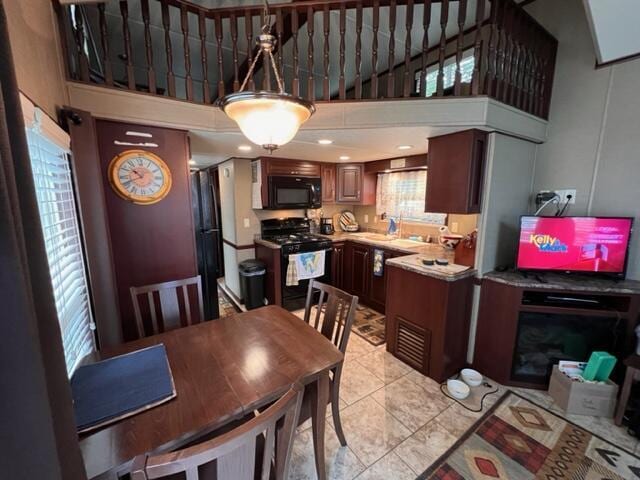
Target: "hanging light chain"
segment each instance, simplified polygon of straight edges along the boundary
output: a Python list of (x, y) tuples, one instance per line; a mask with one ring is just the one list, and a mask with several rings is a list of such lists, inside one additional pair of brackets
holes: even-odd
[[(271, 17), (267, 0), (264, 0), (263, 19), (262, 34), (258, 40), (263, 58), (263, 63), (268, 62), (272, 65), (274, 74), (278, 87), (278, 93), (283, 94), (285, 93), (284, 84), (279, 72), (272, 52), (276, 41), (274, 36), (271, 33)], [(253, 75), (257, 62), (261, 55), (257, 53), (254, 58), (240, 87), (239, 92), (243, 92), (244, 91), (249, 80)]]

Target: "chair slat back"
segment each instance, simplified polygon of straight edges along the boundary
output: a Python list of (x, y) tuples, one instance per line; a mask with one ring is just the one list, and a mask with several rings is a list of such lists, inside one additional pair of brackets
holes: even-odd
[[(202, 290), (200, 276), (137, 287), (131, 287), (130, 292), (134, 308), (138, 333), (139, 338), (147, 336), (145, 327), (144, 314), (148, 312), (148, 324), (152, 330), (148, 335), (152, 335), (186, 325), (191, 325), (195, 323), (192, 313), (193, 306), (191, 301), (192, 297), (189, 293), (189, 287), (197, 289), (199, 321), (205, 320), (204, 315)], [(142, 302), (146, 302), (146, 308), (143, 308)], [(157, 302), (160, 307), (160, 312), (157, 311)], [(182, 309), (180, 303), (180, 297), (182, 297)], [(184, 322), (182, 312), (184, 312)]]
[[(130, 480), (148, 480), (161, 479), (181, 473), (185, 474), (187, 480), (200, 480), (200, 467), (214, 467), (217, 480), (253, 480), (259, 472), (261, 480), (269, 480), (272, 468), (276, 480), (287, 480), (293, 438), (298, 421), (304, 388), (296, 382), (289, 391), (274, 404), (256, 417), (231, 431), (197, 445), (173, 452), (154, 456), (143, 455), (134, 459)], [(260, 462), (256, 462), (257, 447), (259, 437), (264, 439), (265, 444), (261, 454)], [(256, 463), (261, 467), (260, 472), (255, 471)]]
[[(358, 302), (358, 298), (332, 286), (310, 279), (306, 302), (304, 320), (334, 344), (341, 352), (345, 353)], [(312, 307), (314, 302), (315, 290), (319, 292), (315, 315), (311, 318)]]

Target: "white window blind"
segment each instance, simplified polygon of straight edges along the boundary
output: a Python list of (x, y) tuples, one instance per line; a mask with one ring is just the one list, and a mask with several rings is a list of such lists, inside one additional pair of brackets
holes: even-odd
[(51, 280), (64, 349), (67, 369), (69, 376), (73, 373), (79, 362), (85, 355), (95, 350), (94, 326), (89, 301), (88, 285), (85, 273), (85, 265), (79, 228), (69, 161), (66, 151), (49, 140), (36, 129), (27, 128), (27, 136), (30, 156), (41, 222), (49, 265)]
[(401, 217), (405, 220), (441, 225), (446, 224), (446, 214), (424, 212), (427, 183), (427, 170), (422, 170), (414, 171), (383, 173), (378, 175), (376, 193), (376, 214), (381, 216), (384, 212), (389, 217)]

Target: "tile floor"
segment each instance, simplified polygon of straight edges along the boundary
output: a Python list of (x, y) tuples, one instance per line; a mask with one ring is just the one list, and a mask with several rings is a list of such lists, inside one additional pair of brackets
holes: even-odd
[[(348, 447), (340, 447), (329, 412), (326, 435), (326, 461), (328, 478), (336, 480), (413, 479), (425, 470), (443, 453), (482, 415), (470, 412), (442, 394), (437, 383), (414, 370), (387, 353), (384, 345), (375, 347), (356, 335), (351, 335), (343, 372), (341, 391), (341, 416)], [(316, 479), (310, 425), (308, 421), (299, 427), (293, 448), (290, 476), (291, 480)], [(581, 416), (567, 415), (568, 419), (632, 451), (640, 452), (638, 442), (608, 420)], [(545, 392), (521, 389), (512, 390), (557, 413), (561, 413)], [(487, 397), (489, 405), (495, 402), (505, 390), (502, 386), (499, 393)]]

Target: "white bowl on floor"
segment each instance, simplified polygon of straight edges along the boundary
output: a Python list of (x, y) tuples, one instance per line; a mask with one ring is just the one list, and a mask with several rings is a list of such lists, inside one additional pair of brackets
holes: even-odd
[(470, 393), (470, 388), (467, 384), (462, 381), (453, 379), (449, 379), (447, 382), (447, 387), (448, 391), (453, 397), (457, 399), (462, 400), (468, 397)]
[(462, 379), (465, 383), (471, 387), (476, 387), (482, 384), (483, 377), (478, 371), (468, 368), (461, 370), (460, 374)]

